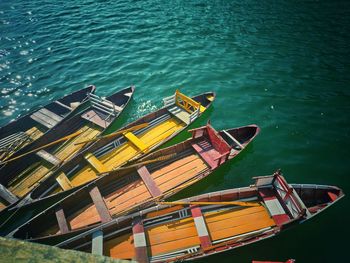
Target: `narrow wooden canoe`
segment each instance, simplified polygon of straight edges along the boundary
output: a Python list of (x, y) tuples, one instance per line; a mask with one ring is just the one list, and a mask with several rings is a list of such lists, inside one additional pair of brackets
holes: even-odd
[[(215, 93), (209, 92), (190, 98), (176, 91), (175, 95), (165, 99), (164, 98), (165, 106), (161, 109), (147, 115), (127, 125), (116, 132), (120, 135), (100, 140), (76, 156), (69, 162), (62, 166), (54, 173), (39, 185), (24, 201), (26, 203), (36, 199), (41, 198), (82, 185), (99, 177), (101, 173), (114, 170), (123, 165), (139, 158), (149, 153), (184, 130), (205, 112), (212, 104), (215, 97)], [(119, 132), (126, 131), (141, 124), (147, 124), (145, 128), (130, 132)], [(180, 98), (182, 102), (187, 102), (187, 109), (182, 103), (178, 103)]]
[[(0, 169), (0, 210), (10, 204), (14, 203), (27, 194), (44, 179), (48, 176), (63, 163), (81, 150), (87, 144), (76, 144), (77, 142), (96, 137), (104, 131), (119, 115), (124, 109), (130, 100), (134, 92), (134, 87), (128, 87), (117, 92), (105, 99), (92, 94), (88, 95), (90, 103), (85, 110), (58, 124), (45, 135), (26, 147), (23, 148), (6, 161), (9, 162)], [(48, 145), (56, 140), (60, 142), (44, 149), (39, 149), (44, 145)], [(72, 133), (73, 135), (70, 139), (62, 141), (59, 139), (68, 136), (69, 138)], [(20, 158), (21, 154), (25, 156)]]
[(311, 185), (289, 185), (278, 171), (271, 176), (255, 177), (255, 185), (247, 187), (227, 190), (200, 195), (175, 202), (164, 203), (135, 213), (112, 220), (57, 244), (60, 248), (79, 250), (121, 259), (134, 259), (140, 262), (170, 262), (196, 259), (212, 255), (239, 247), (271, 237), (292, 225), (309, 219), (323, 211), (344, 196), (342, 190), (333, 186)]
[(4, 126), (0, 127), (0, 163), (6, 160), (19, 150), (39, 138), (66, 118), (70, 116), (78, 106), (87, 100), (88, 93), (94, 93), (95, 89), (95, 86), (91, 85), (87, 87), (74, 92), (50, 103), (38, 109), (18, 118)]
[[(208, 176), (217, 168), (239, 154), (253, 139), (259, 133), (259, 128), (255, 125), (248, 126), (216, 132), (208, 123), (206, 126), (192, 130), (192, 138), (167, 148), (159, 150), (141, 159), (135, 164), (105, 174), (100, 178), (75, 191), (36, 216), (14, 231), (9, 236), (23, 239), (39, 239), (52, 235), (60, 239), (68, 237), (78, 231), (89, 229), (93, 226), (110, 221), (116, 217), (134, 210), (154, 204), (155, 200), (166, 198)], [(45, 201), (49, 201), (50, 197), (35, 202), (29, 205), (38, 206)]]

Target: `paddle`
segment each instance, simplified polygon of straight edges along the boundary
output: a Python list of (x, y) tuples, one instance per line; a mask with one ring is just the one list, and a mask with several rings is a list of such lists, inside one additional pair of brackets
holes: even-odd
[(164, 205), (233, 205), (251, 207), (257, 207), (261, 205), (259, 203), (245, 202), (235, 201), (217, 202), (195, 202), (197, 201), (191, 202), (185, 202), (177, 201), (179, 202), (174, 201), (176, 202), (156, 202), (157, 204)]
[(42, 146), (30, 151), (13, 158), (12, 158), (0, 163), (1, 164), (9, 163), (10, 162), (21, 158), (31, 153), (36, 152), (40, 150), (56, 144), (66, 140), (68, 140), (77, 136), (81, 134), (82, 132), (83, 131), (80, 131), (76, 132), (67, 136), (61, 138), (57, 140)]
[(144, 123), (142, 124), (136, 125), (130, 128), (124, 129), (125, 130), (120, 130), (116, 132), (103, 136), (99, 136), (95, 138), (79, 142), (75, 143), (75, 145), (84, 144), (88, 142), (90, 142), (97, 141), (101, 139), (113, 137), (118, 135), (124, 133), (132, 131), (141, 129), (148, 126), (150, 124), (148, 123)]

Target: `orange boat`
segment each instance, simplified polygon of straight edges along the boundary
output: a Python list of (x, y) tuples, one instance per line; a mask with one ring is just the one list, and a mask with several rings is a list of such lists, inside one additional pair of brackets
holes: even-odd
[(274, 236), (291, 225), (304, 222), (328, 208), (344, 196), (342, 189), (332, 186), (297, 184), (289, 185), (279, 171), (270, 176), (256, 177), (254, 185), (242, 188), (232, 189), (209, 193), (173, 202), (164, 202), (156, 206), (115, 219), (100, 226), (89, 230), (57, 244), (61, 248), (78, 250), (120, 259), (131, 259), (141, 262), (170, 262), (196, 259), (212, 255), (256, 242)]
[[(78, 232), (109, 221), (116, 217), (140, 208), (152, 205), (157, 200), (166, 198), (191, 185), (209, 175), (220, 166), (236, 156), (253, 140), (260, 130), (256, 125), (251, 125), (217, 132), (208, 124), (203, 127), (191, 130), (193, 138), (167, 148), (159, 150), (141, 159), (137, 163), (106, 173), (96, 180), (72, 192), (15, 230), (10, 236), (23, 239), (40, 239), (50, 236), (55, 236), (61, 240)], [(48, 202), (64, 193), (59, 193), (50, 197), (39, 200), (28, 205), (32, 207), (41, 206), (43, 202)]]

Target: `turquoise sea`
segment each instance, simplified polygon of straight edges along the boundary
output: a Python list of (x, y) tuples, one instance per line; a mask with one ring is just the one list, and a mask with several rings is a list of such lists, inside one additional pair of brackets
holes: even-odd
[[(177, 195), (178, 198), (218, 190), (249, 185), (253, 176), (270, 174), (280, 167), (289, 182), (337, 185), (350, 195), (350, 153), (350, 2), (337, 0), (329, 1), (237, 0), (163, 1), (150, 0), (138, 1), (97, 1), (90, 0), (50, 1), (0, 0), (0, 125), (67, 93), (90, 84), (97, 85), (97, 94), (106, 95), (132, 83), (136, 85), (135, 97), (115, 128), (161, 107), (161, 98), (170, 95), (177, 89), (190, 95), (212, 90), (218, 94), (213, 109), (196, 126), (205, 124), (209, 117), (214, 128), (221, 129), (256, 123), (262, 128), (261, 133), (239, 158), (221, 168), (209, 178)], [(230, 262), (247, 263), (253, 260), (284, 260), (294, 257), (298, 262), (348, 262), (350, 202), (347, 196), (333, 207), (305, 224), (294, 227), (274, 238), (201, 260), (201, 262)], [(188, 134), (184, 133), (170, 143), (186, 138)]]

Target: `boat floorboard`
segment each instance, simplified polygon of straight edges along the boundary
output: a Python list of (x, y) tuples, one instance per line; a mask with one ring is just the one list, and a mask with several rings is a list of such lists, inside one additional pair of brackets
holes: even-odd
[[(180, 183), (190, 179), (201, 171), (207, 168), (206, 164), (201, 159), (197, 154), (194, 154), (175, 161), (162, 168), (163, 173), (160, 177), (158, 174), (156, 179), (154, 173), (150, 173), (155, 182), (160, 188), (162, 192), (168, 191)], [(126, 209), (135, 205), (143, 202), (152, 198), (152, 196), (141, 179), (139, 179), (121, 188), (105, 197), (104, 199), (111, 215), (114, 215), (121, 212)], [(99, 217), (94, 206), (91, 204), (89, 207), (76, 213), (71, 217), (69, 221), (72, 229), (76, 229), (87, 225), (96, 223), (100, 221)], [(183, 167), (185, 160), (192, 160)], [(165, 169), (170, 172), (164, 173)]]
[[(9, 185), (9, 190), (18, 196), (22, 197), (28, 193), (32, 189), (44, 178), (51, 173), (52, 165), (44, 161), (40, 161), (33, 164), (27, 169), (17, 176)], [(85, 145), (83, 144), (75, 145), (75, 143), (95, 137), (96, 135), (100, 133), (100, 128), (96, 127), (93, 127), (89, 124), (80, 129), (82, 132), (81, 134), (67, 141), (56, 150), (53, 155), (61, 160), (65, 160), (69, 158), (78, 151)]]
[[(258, 207), (245, 207), (240, 209), (236, 209), (204, 213), (205, 220), (211, 240), (218, 240), (243, 234), (276, 225), (262, 205)], [(169, 222), (151, 227), (145, 228), (147, 243), (150, 255), (154, 256), (189, 248), (200, 245), (200, 240), (199, 240), (193, 218), (189, 218), (181, 219), (172, 223)], [(132, 258), (135, 256), (132, 233), (105, 242), (105, 251), (106, 255), (116, 258)]]
[[(142, 135), (138, 136), (141, 141), (146, 144), (147, 148), (150, 148), (159, 143), (184, 127), (185, 125), (176, 120), (177, 119), (172, 118), (157, 125)], [(122, 165), (132, 158), (136, 157), (141, 152), (132, 143), (127, 141), (125, 144), (98, 158), (107, 170), (111, 170)], [(97, 178), (96, 172), (90, 165), (86, 165), (70, 179), (73, 186), (77, 186)]]

